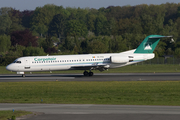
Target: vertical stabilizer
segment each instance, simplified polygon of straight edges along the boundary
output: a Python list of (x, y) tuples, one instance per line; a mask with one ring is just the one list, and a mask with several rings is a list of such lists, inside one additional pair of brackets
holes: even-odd
[(143, 41), (138, 47), (135, 51), (134, 53), (145, 53), (145, 54), (149, 53), (153, 53), (153, 52), (161, 38), (165, 38), (168, 37), (172, 38), (172, 36), (168, 36), (156, 35), (150, 35), (146, 37)]

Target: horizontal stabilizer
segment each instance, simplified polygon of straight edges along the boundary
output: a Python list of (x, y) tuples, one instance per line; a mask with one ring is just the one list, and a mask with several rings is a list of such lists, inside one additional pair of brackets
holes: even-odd
[(173, 38), (173, 36), (161, 36), (157, 37), (149, 37), (150, 39), (153, 38)]

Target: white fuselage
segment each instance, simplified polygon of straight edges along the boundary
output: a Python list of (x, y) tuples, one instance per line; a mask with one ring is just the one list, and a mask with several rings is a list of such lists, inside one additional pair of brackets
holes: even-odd
[[(103, 66), (105, 68), (115, 68), (124, 66), (132, 64), (154, 58), (154, 53), (148, 54), (135, 54), (134, 51), (136, 50), (131, 50), (129, 51), (124, 52), (120, 53), (114, 53), (100, 54), (96, 54), (68, 55), (45, 56), (38, 56), (26, 57), (22, 57), (17, 59), (12, 63), (5, 68), (8, 70), (18, 72), (26, 72), (41, 71), (45, 71), (64, 70), (88, 70), (87, 68), (91, 66), (93, 67), (91, 68), (96, 68), (94, 67), (95, 65), (98, 69), (99, 66)], [(112, 62), (112, 58), (114, 59)]]

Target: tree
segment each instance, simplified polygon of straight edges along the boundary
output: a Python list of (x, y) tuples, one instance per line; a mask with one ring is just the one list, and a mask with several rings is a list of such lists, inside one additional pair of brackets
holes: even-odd
[(114, 37), (112, 40), (111, 38), (110, 45), (111, 45), (110, 48), (110, 52), (120, 52), (128, 50), (127, 44), (127, 40), (122, 38), (122, 36), (118, 36)]
[(30, 46), (36, 47), (37, 45), (37, 38), (31, 34), (33, 33), (31, 32), (27, 29), (26, 30), (20, 31), (16, 31), (12, 32), (11, 37), (11, 44), (14, 46), (18, 45), (27, 46), (25, 47)]
[(86, 21), (87, 29), (90, 31), (94, 32), (95, 31), (95, 27), (96, 15), (95, 15), (91, 13), (90, 13), (86, 15), (86, 19), (88, 19)]
[(180, 17), (180, 7), (179, 5), (177, 12), (178, 17)]
[(167, 44), (164, 42), (160, 41), (155, 49), (155, 51), (154, 51), (156, 55), (156, 57), (161, 57), (165, 55), (165, 51)]
[(6, 15), (13, 9), (10, 7), (4, 7), (0, 8), (0, 15)]
[(34, 13), (34, 11), (26, 10), (25, 10), (21, 12), (22, 16), (22, 26), (24, 26), (26, 28), (30, 28), (31, 27), (30, 23), (33, 15)]
[(24, 27), (22, 25), (22, 14), (19, 10), (11, 9), (11, 12), (10, 10), (9, 15), (11, 19), (12, 23), (10, 29), (10, 33), (17, 30), (24, 30)]
[(7, 52), (9, 49), (11, 45), (10, 36), (4, 35), (0, 35), (0, 52)]
[(95, 24), (95, 32), (96, 36), (101, 35), (105, 35), (105, 34), (108, 29), (106, 26), (107, 25), (107, 21), (106, 17), (102, 14), (99, 14), (96, 19)]
[(35, 26), (37, 25), (33, 25), (31, 28), (31, 30), (32, 30), (40, 34), (41, 38), (43, 35), (44, 34), (46, 34), (48, 30), (47, 26), (46, 26), (43, 24), (38, 24), (40, 25)]
[(31, 46), (26, 48), (23, 50), (23, 56), (37, 56), (46, 55), (46, 54), (42, 48), (34, 47)]
[(96, 41), (91, 41), (88, 46), (88, 52), (91, 53), (105, 53), (106, 51), (106, 49), (105, 44), (100, 41), (94, 40)]
[(0, 22), (1, 20), (0, 25), (0, 32), (1, 36), (3, 34), (8, 34), (10, 29), (11, 24), (12, 22), (9, 16), (7, 15), (1, 15), (0, 18)]
[(86, 36), (87, 34), (87, 28), (85, 24), (80, 22), (81, 21), (75, 20), (70, 20), (67, 22), (66, 31), (66, 36), (75, 36), (73, 37), (80, 36)]
[(51, 24), (52, 18), (53, 20), (54, 15), (58, 14), (62, 12), (62, 13), (69, 14), (67, 11), (66, 12), (62, 6), (57, 7), (59, 6), (57, 6), (52, 4), (48, 4), (44, 5), (41, 9), (41, 7), (37, 7), (35, 10), (33, 16), (32, 14), (31, 26), (32, 26), (36, 25), (34, 26), (45, 25), (48, 29), (50, 22)]
[(64, 34), (66, 26), (65, 27), (66, 24), (67, 16), (63, 14), (60, 13), (60, 14), (55, 15), (53, 18), (53, 19), (50, 24), (49, 29), (49, 33), (51, 33), (51, 35), (57, 34), (55, 35), (60, 37), (59, 38), (61, 37), (59, 36), (64, 36)]
[(12, 22), (8, 14), (8, 12), (12, 9), (10, 8), (1, 8), (0, 11), (0, 35), (7, 34), (9, 33), (11, 24), (12, 24)]
[(50, 54), (53, 53), (57, 53), (57, 49), (53, 46), (53, 41), (51, 36), (46, 36), (46, 39), (41, 43), (43, 48), (44, 48), (44, 50), (45, 52)]
[(118, 31), (117, 22), (115, 19), (116, 18), (111, 18), (108, 22), (109, 29), (108, 27), (109, 31), (109, 35), (117, 35), (118, 32), (116, 31)]
[(161, 32), (163, 29), (163, 24), (165, 15), (165, 11), (166, 11), (164, 6), (152, 5), (148, 6), (143, 8), (143, 13), (141, 15), (141, 19), (142, 25), (141, 23), (143, 30), (143, 34), (161, 34)]

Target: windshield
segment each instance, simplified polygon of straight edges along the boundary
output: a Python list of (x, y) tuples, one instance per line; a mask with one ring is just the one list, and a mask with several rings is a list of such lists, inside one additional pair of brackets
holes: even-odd
[(16, 63), (21, 63), (21, 61), (16, 61)]
[(21, 63), (21, 61), (18, 61), (16, 60), (12, 63)]

